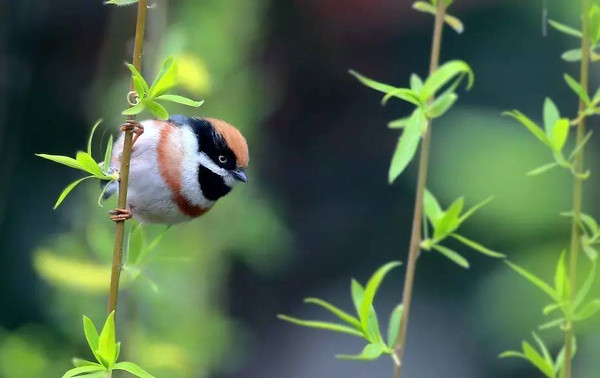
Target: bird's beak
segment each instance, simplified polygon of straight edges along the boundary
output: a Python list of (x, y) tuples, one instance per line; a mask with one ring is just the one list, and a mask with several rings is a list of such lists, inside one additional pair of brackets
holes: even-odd
[(237, 169), (229, 171), (236, 180), (244, 182), (244, 183), (247, 182), (247, 178), (245, 173), (243, 169), (241, 168), (239, 168)]

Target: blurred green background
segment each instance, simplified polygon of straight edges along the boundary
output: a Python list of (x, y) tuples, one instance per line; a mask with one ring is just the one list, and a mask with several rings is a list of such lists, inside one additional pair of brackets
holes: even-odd
[[(319, 310), (301, 305), (305, 296), (318, 296), (350, 309), (349, 283), (352, 276), (363, 281), (379, 266), (392, 259), (406, 260), (415, 178), (414, 165), (392, 186), (386, 185), (387, 169), (397, 136), (385, 123), (406, 114), (408, 106), (397, 102), (381, 108), (378, 95), (355, 82), (347, 72), (350, 67), (381, 81), (404, 86), (411, 72), (426, 75), (433, 18), (410, 10), (409, 0), (151, 0), (144, 60), (144, 75), (153, 76), (164, 55), (173, 54), (180, 63), (181, 93), (207, 101), (200, 109), (170, 108), (172, 113), (218, 117), (238, 126), (248, 138), (251, 154), (248, 184), (237, 188), (203, 218), (169, 229), (135, 279), (135, 272), (126, 272), (118, 325), (125, 356), (159, 377), (278, 378), (391, 376), (392, 362), (354, 363), (333, 359), (335, 353), (357, 353), (362, 343), (348, 337), (299, 328), (275, 319), (279, 312), (310, 318), (323, 315)], [(10, 0), (0, 2), (0, 378), (58, 377), (69, 367), (71, 356), (90, 358), (80, 325), (83, 313), (99, 324), (105, 317), (113, 228), (106, 211), (115, 204), (96, 205), (99, 186), (87, 182), (56, 211), (51, 210), (55, 197), (77, 173), (34, 157), (35, 152), (69, 155), (84, 147), (91, 126), (97, 118), (105, 119), (95, 151), (119, 128), (129, 77), (123, 62), (130, 60), (136, 7), (115, 8), (95, 1), (57, 0), (52, 1)], [(552, 31), (542, 34), (543, 1), (499, 0), (455, 0), (454, 12), (467, 26), (463, 36), (446, 29), (441, 60), (460, 58), (470, 63), (476, 74), (476, 86), (460, 98), (458, 107), (434, 125), (430, 187), (445, 204), (464, 193), (469, 205), (495, 194), (495, 200), (467, 223), (464, 233), (549, 279), (559, 252), (568, 245), (569, 220), (557, 215), (570, 207), (571, 177), (561, 170), (530, 179), (524, 173), (550, 159), (536, 140), (511, 120), (499, 116), (503, 110), (518, 108), (539, 121), (544, 97), (551, 96), (564, 114), (576, 114), (576, 100), (561, 79), (564, 72), (577, 76), (577, 65), (560, 61), (560, 54), (577, 42)], [(543, 297), (502, 263), (460, 248), (473, 264), (467, 272), (435, 254), (424, 254), (420, 260), (406, 354), (406, 377), (534, 377), (540, 374), (520, 360), (498, 360), (499, 352), (517, 347), (542, 320)], [(575, 377), (600, 377), (600, 320), (596, 317), (582, 330), (575, 365)], [(383, 320), (401, 298), (403, 275), (401, 268), (389, 276), (375, 302)], [(592, 138), (587, 159), (594, 174), (585, 187), (586, 211), (598, 217), (598, 141)], [(547, 0), (550, 18), (577, 25), (579, 2)], [(551, 330), (541, 335), (558, 350), (562, 335)], [(161, 233), (165, 227), (146, 227), (149, 236)], [(599, 78), (593, 65), (593, 89)]]

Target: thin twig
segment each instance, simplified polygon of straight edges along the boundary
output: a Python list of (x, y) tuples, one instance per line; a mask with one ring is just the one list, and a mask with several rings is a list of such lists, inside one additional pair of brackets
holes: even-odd
[[(583, 192), (583, 177), (574, 174), (573, 207), (573, 213), (571, 229), (570, 264), (569, 263), (570, 302), (572, 307), (574, 302), (576, 290), (576, 283), (577, 263), (580, 246), (580, 238), (579, 225), (581, 213)], [(589, 20), (590, 0), (582, 0), (583, 5), (582, 14), (582, 56), (580, 70), (580, 85), (588, 92), (590, 50), (589, 28), (590, 30)], [(572, 346), (572, 340), (574, 332), (572, 319), (567, 319), (567, 324), (565, 328), (565, 353), (563, 374), (563, 378), (571, 378), (572, 362), (573, 353)], [(576, 146), (582, 144), (585, 138), (586, 130), (586, 117), (581, 117), (577, 125), (577, 129)], [(576, 153), (573, 166), (574, 172), (581, 173), (583, 170), (585, 145)], [(586, 105), (580, 98), (579, 105), (579, 113), (582, 114), (586, 109)]]
[[(108, 310), (109, 313), (116, 310), (117, 307), (119, 284), (122, 266), (124, 231), (125, 221), (118, 221), (116, 225), (112, 264), (111, 275)], [(129, 176), (131, 153), (132, 141), (133, 135), (132, 131), (125, 131), (122, 156), (121, 158), (119, 191), (118, 202), (118, 208), (127, 209), (127, 195)], [(139, 72), (141, 70), (144, 35), (146, 21), (147, 7), (147, 0), (139, 0), (138, 5), (133, 60), (133, 64)], [(134, 119), (136, 116), (130, 116), (129, 119)], [(130, 88), (134, 89), (133, 81)]]
[[(415, 200), (415, 205), (408, 259), (403, 292), (403, 304), (404, 308), (399, 333), (395, 347), (395, 359), (397, 362), (395, 368), (395, 377), (400, 378), (403, 365), (402, 361), (405, 350), (407, 329), (409, 318), (417, 260), (419, 254), (421, 241), (421, 224), (423, 216), (423, 196), (426, 185), (430, 146), (432, 121), (429, 120), (422, 142), (419, 161), (419, 168)], [(433, 34), (429, 75), (433, 74), (438, 68), (444, 22), (444, 18), (446, 13), (446, 1), (438, 1)]]

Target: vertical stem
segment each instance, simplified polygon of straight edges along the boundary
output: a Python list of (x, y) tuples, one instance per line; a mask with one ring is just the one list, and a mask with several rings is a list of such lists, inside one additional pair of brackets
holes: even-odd
[[(108, 312), (116, 311), (120, 278), (122, 266), (124, 231), (125, 221), (118, 221), (116, 225), (112, 264), (110, 288), (109, 297)], [(118, 208), (126, 209), (127, 203), (127, 195), (130, 165), (132, 141), (132, 131), (125, 132), (122, 156), (121, 159), (119, 191), (118, 202)], [(147, 10), (147, 0), (139, 0), (138, 4), (135, 40), (133, 58), (133, 64), (139, 72), (141, 70), (143, 44)], [(134, 116), (130, 116), (129, 119), (134, 119)], [(130, 88), (134, 88), (132, 83)]]
[[(432, 122), (428, 119), (428, 124), (422, 141), (419, 162), (419, 167), (415, 200), (415, 205), (408, 259), (403, 292), (403, 301), (404, 311), (403, 311), (399, 333), (395, 347), (395, 378), (401, 378), (402, 360), (405, 351), (406, 337), (410, 311), (417, 261), (420, 249), (421, 239), (421, 224), (423, 216), (423, 196), (426, 185), (431, 137), (431, 130)], [(438, 0), (434, 26), (429, 73), (430, 75), (436, 71), (438, 67), (441, 48), (442, 34), (444, 23), (444, 19), (446, 12), (446, 2), (442, 0)]]
[[(573, 204), (573, 215), (571, 229), (571, 237), (569, 275), (570, 291), (569, 298), (572, 307), (576, 290), (576, 284), (577, 262), (580, 246), (579, 244), (580, 240), (579, 223), (582, 205), (583, 179), (574, 175)], [(587, 93), (588, 91), (590, 50), (589, 27), (589, 18), (590, 0), (583, 0), (582, 21), (582, 57), (580, 69), (580, 84)], [(565, 328), (565, 358), (564, 363), (563, 378), (571, 378), (572, 362), (573, 353), (572, 346), (572, 340), (574, 332), (572, 320), (567, 318), (567, 324)], [(580, 145), (584, 140), (586, 129), (586, 117), (579, 117), (579, 121), (577, 125), (576, 145)], [(584, 148), (581, 148), (575, 156), (574, 170), (577, 174), (583, 172), (584, 154)], [(579, 105), (579, 113), (581, 114), (586, 108), (585, 104), (580, 98)]]

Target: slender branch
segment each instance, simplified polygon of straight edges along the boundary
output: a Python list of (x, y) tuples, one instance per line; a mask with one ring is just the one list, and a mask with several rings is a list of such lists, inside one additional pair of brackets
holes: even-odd
[[(108, 310), (109, 313), (116, 310), (118, 298), (119, 285), (122, 266), (124, 231), (125, 221), (118, 221), (116, 225), (112, 264), (111, 275)], [(131, 131), (126, 131), (124, 137), (123, 150), (121, 159), (118, 204), (118, 208), (126, 209), (127, 205), (127, 195), (129, 176), (131, 154), (132, 140), (133, 135)], [(139, 72), (141, 70), (143, 46), (147, 9), (147, 0), (139, 0), (138, 5), (133, 60), (133, 64)], [(136, 116), (130, 116), (129, 119), (134, 119)], [(131, 85), (133, 91), (133, 81)]]
[[(399, 333), (395, 347), (395, 361), (397, 361), (395, 368), (395, 378), (401, 378), (402, 360), (405, 350), (407, 329), (409, 318), (416, 267), (421, 243), (421, 224), (423, 216), (423, 196), (426, 185), (430, 146), (432, 121), (428, 119), (428, 124), (422, 141), (419, 162), (419, 168), (415, 200), (415, 205), (408, 259), (403, 292), (403, 306), (404, 306)], [(444, 23), (444, 19), (446, 12), (446, 2), (438, 0), (434, 26), (429, 73), (430, 75), (436, 71), (438, 67), (441, 48), (442, 34)]]
[[(583, 178), (574, 174), (573, 205), (573, 214), (571, 229), (570, 264), (569, 270), (570, 296), (570, 302), (573, 306), (576, 290), (576, 284), (577, 262), (580, 246), (580, 238), (579, 225), (582, 205), (583, 191)], [(590, 0), (582, 0), (583, 5), (582, 16), (582, 56), (580, 70), (580, 84), (588, 93), (589, 69), (590, 55), (589, 20)], [(563, 374), (563, 378), (571, 378), (572, 362), (573, 353), (572, 346), (572, 340), (574, 332), (572, 319), (567, 319), (567, 324), (565, 328), (565, 354)], [(586, 117), (581, 117), (577, 125), (576, 145), (581, 145), (585, 137), (586, 127)], [(584, 146), (576, 153), (574, 164), (574, 172), (579, 173), (583, 172), (584, 156)], [(586, 107), (585, 103), (580, 98), (579, 105), (579, 113), (581, 114), (585, 111)]]

